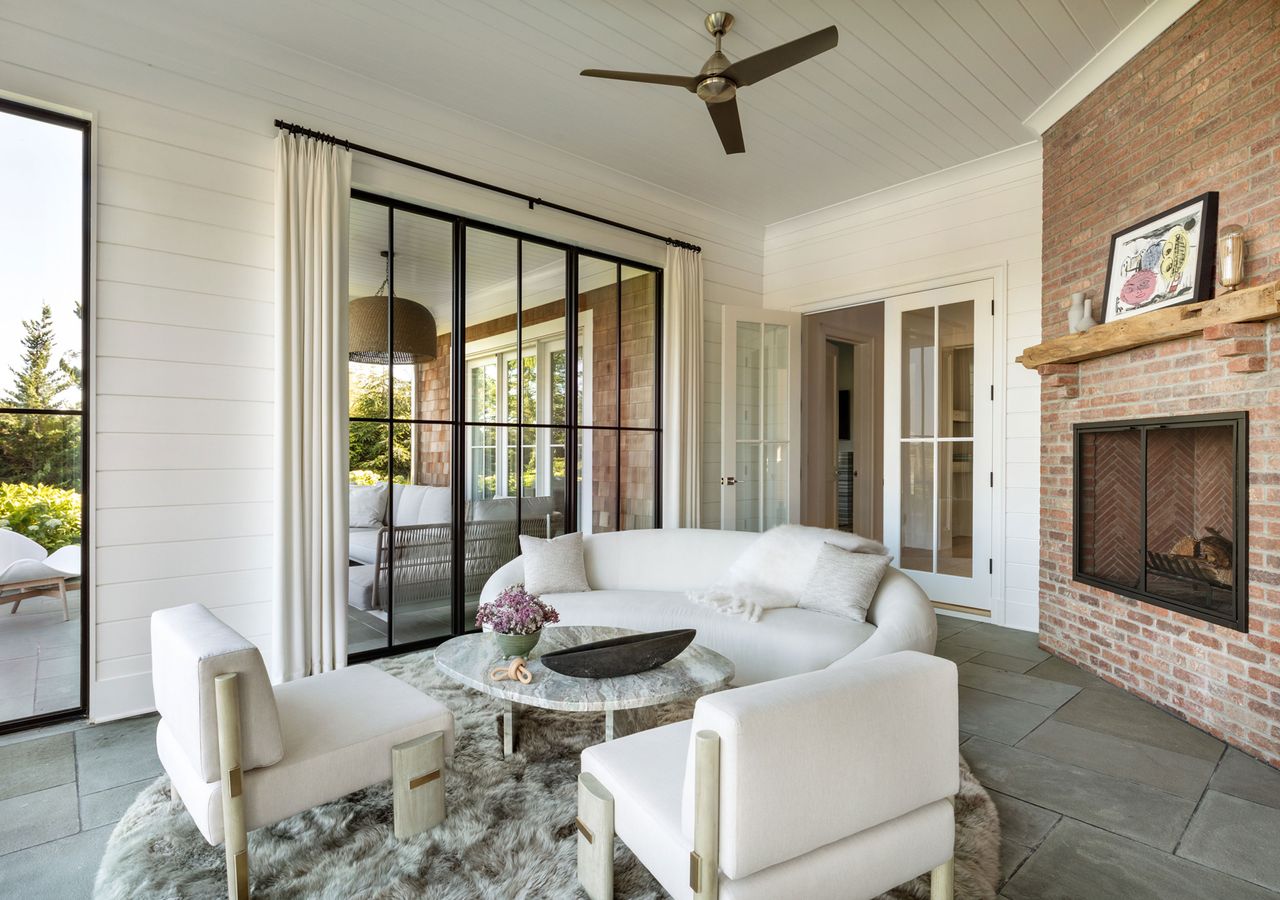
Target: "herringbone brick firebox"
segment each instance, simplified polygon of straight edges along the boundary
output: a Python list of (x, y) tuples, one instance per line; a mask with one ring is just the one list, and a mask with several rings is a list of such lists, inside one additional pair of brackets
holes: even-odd
[[(1280, 320), (1208, 327), (1203, 334), (1148, 345), (1076, 364), (1042, 366), (1040, 632), (1042, 646), (1274, 765), (1280, 765)], [(1096, 299), (1103, 292), (1110, 234), (1204, 191), (1219, 191), (1219, 223), (1243, 225), (1247, 249), (1246, 288), (1280, 279), (1280, 19), (1271, 0), (1203, 0), (1044, 134), (1042, 333), (1045, 341), (1065, 334), (1069, 294), (1084, 290)], [(1248, 418), (1248, 631), (1241, 631), (1077, 580), (1073, 568), (1073, 424), (1245, 411)], [(1098, 448), (1092, 464), (1106, 468), (1110, 481), (1097, 485), (1098, 525), (1111, 530), (1095, 536), (1092, 564), (1132, 578), (1142, 558), (1115, 552), (1136, 535), (1138, 510), (1122, 465), (1101, 454), (1133, 458), (1130, 447)], [(1186, 528), (1186, 509), (1161, 510), (1150, 524), (1161, 540), (1201, 539), (1213, 523), (1213, 498), (1182, 495), (1185, 502), (1201, 505)], [(1197, 450), (1173, 444), (1163, 449), (1174, 458)]]
[(1247, 483), (1247, 416), (1242, 413), (1227, 417), (1214, 415), (1082, 424), (1076, 426), (1074, 448), (1074, 498), (1075, 580), (1241, 630), (1247, 630), (1247, 499), (1243, 485)]

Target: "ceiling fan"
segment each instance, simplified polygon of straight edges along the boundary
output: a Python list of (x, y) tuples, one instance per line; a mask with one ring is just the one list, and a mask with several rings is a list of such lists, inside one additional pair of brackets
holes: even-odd
[(714, 12), (706, 16), (705, 26), (715, 39), (715, 50), (695, 76), (689, 76), (588, 69), (580, 73), (584, 76), (676, 86), (697, 94), (705, 103), (727, 154), (742, 153), (745, 149), (736, 100), (737, 89), (755, 83), (835, 47), (838, 41), (837, 28), (831, 26), (733, 63), (721, 52), (721, 39), (732, 29), (734, 16), (726, 12)]

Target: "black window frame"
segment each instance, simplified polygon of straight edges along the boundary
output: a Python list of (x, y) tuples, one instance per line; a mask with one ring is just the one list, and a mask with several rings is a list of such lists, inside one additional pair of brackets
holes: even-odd
[(92, 281), (91, 258), (93, 197), (92, 190), (93, 156), (92, 152), (93, 128), (91, 121), (81, 117), (6, 98), (0, 97), (0, 114), (11, 114), (79, 131), (81, 135), (81, 216), (80, 257), (81, 344), (80, 348), (81, 392), (79, 408), (74, 410), (19, 408), (0, 405), (0, 414), (36, 416), (52, 415), (77, 417), (80, 421), (81, 569), (77, 587), (80, 624), (79, 633), (79, 701), (72, 707), (0, 722), (0, 734), (29, 729), (59, 722), (87, 717), (89, 711), (90, 657), (90, 597), (91, 575), (90, 533), (91, 419), (90, 407), (92, 356), (90, 343), (92, 312)]
[[(566, 462), (564, 532), (579, 531), (578, 445), (580, 436), (597, 430), (616, 433), (620, 465), (615, 466), (616, 491), (615, 530), (622, 530), (622, 435), (629, 432), (653, 435), (654, 528), (662, 527), (662, 433), (664, 269), (621, 256), (355, 188), (350, 199), (384, 207), (387, 211), (389, 247), (394, 245), (396, 211), (415, 214), (452, 225), (452, 273), (450, 363), (450, 420), (399, 418), (394, 415), (394, 377), (389, 379), (386, 417), (348, 417), (348, 422), (367, 422), (386, 425), (390, 442), (397, 424), (449, 426), (453, 523), (464, 523), (470, 462), (466, 454), (466, 429), (476, 424), (466, 414), (466, 236), (473, 230), (516, 239), (516, 320), (517, 360), (523, 340), (523, 283), (521, 263), (524, 243), (534, 244), (565, 252), (565, 348), (568, 381), (564, 424), (515, 424), (518, 448), (526, 428), (564, 429)], [(652, 428), (622, 425), (622, 380), (620, 371), (616, 380), (618, 419), (614, 425), (583, 424), (578, 421), (578, 341), (570, 337), (578, 331), (579, 256), (614, 264), (619, 341), (621, 346), (622, 306), (621, 274), (624, 267), (654, 275), (655, 314), (654, 355), (654, 415)], [(478, 630), (465, 621), (465, 535), (462, 527), (453, 528), (451, 633), (400, 643), (395, 643), (394, 552), (388, 561), (387, 646), (348, 653), (350, 662), (361, 662), (431, 648), (451, 638)], [(388, 260), (388, 336), (394, 341), (394, 279), (395, 253)], [(394, 521), (394, 491), (388, 491), (388, 521)], [(387, 483), (394, 483), (394, 459), (388, 453)], [(519, 524), (523, 491), (516, 490), (516, 520)]]

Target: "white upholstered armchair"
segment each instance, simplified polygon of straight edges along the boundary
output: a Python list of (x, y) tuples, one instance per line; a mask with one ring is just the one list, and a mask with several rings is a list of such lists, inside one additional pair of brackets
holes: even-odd
[(444, 817), (443, 762), (453, 753), (453, 714), (440, 703), (380, 669), (361, 664), (272, 687), (258, 648), (197, 603), (155, 612), (151, 620), (153, 679), (156, 705), (161, 717), (157, 731), (158, 756), (171, 780), (172, 788), (209, 844), (225, 844), (228, 863), (229, 897), (248, 897), (247, 833), (364, 787), (393, 778), (395, 836), (403, 839), (438, 824)]
[(612, 898), (613, 837), (616, 833), (674, 898), (750, 900), (802, 897), (808, 900), (871, 898), (929, 871), (933, 900), (952, 898), (954, 827), (952, 799), (959, 787), (957, 673), (953, 663), (917, 652), (900, 653), (726, 691), (699, 699), (692, 719), (585, 749), (579, 781), (578, 860), (580, 882), (592, 900)]

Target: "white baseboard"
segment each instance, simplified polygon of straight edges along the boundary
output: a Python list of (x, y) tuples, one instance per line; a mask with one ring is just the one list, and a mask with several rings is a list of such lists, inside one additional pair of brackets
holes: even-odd
[(146, 714), (156, 711), (150, 671), (131, 675), (94, 682), (91, 686), (89, 720), (94, 724)]

